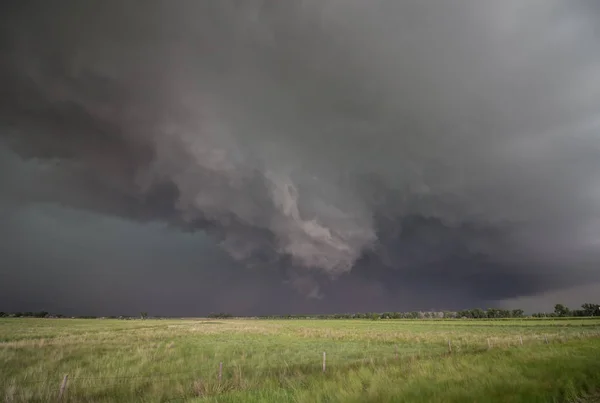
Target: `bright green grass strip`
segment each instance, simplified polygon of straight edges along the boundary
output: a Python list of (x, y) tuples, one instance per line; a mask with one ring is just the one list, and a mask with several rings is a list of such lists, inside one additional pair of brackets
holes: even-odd
[(554, 345), (542, 345), (520, 349), (497, 350), (460, 356), (456, 355), (440, 359), (427, 359), (415, 361), (408, 365), (368, 366), (346, 370), (339, 369), (323, 375), (313, 376), (300, 382), (291, 382), (285, 387), (277, 387), (194, 400), (196, 402), (219, 402), (223, 403), (252, 402), (340, 402), (356, 403), (363, 402), (409, 402), (413, 403), (426, 402), (491, 402), (506, 403), (569, 402), (586, 393), (600, 388), (600, 339)]

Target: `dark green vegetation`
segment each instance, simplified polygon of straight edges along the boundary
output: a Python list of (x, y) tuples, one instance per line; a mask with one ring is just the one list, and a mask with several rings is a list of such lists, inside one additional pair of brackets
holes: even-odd
[(539, 317), (545, 316), (564, 317), (577, 317), (596, 316), (600, 316), (600, 304), (585, 303), (581, 307), (581, 309), (576, 310), (572, 310), (562, 304), (556, 304), (555, 309), (553, 313), (549, 315), (545, 314), (539, 314), (533, 315)]
[[(368, 313), (323, 314), (319, 315), (281, 315), (259, 316), (258, 319), (371, 319), (375, 320), (382, 319), (454, 319), (458, 318), (473, 319), (493, 319), (522, 318), (526, 317), (523, 309), (515, 309), (511, 310), (492, 308), (485, 310), (476, 308), (467, 310), (455, 311), (427, 311)], [(534, 313), (531, 317), (543, 318), (548, 317), (600, 317), (600, 304), (585, 303), (578, 310), (572, 310), (561, 304), (556, 304), (554, 312), (548, 313)], [(66, 316), (59, 314), (51, 314), (45, 311), (39, 312), (22, 312), (10, 313), (0, 312), (0, 317), (32, 317), (43, 318), (47, 317), (62, 318)], [(213, 319), (226, 319), (235, 317), (229, 313), (211, 313), (207, 317)], [(139, 318), (148, 319), (148, 312), (140, 312)], [(90, 319), (97, 318), (92, 316), (82, 316), (78, 318)], [(122, 319), (128, 319), (132, 317), (118, 316)], [(114, 315), (108, 319), (117, 319)]]
[[(0, 389), (4, 400), (10, 402), (44, 402), (56, 400), (64, 374), (69, 376), (62, 401), (72, 402), (162, 402), (167, 401), (258, 402), (572, 402), (600, 389), (600, 319), (421, 320), (245, 320), (229, 319), (193, 320), (106, 320), (11, 318), (0, 320)], [(323, 352), (326, 352), (326, 370), (323, 374)]]

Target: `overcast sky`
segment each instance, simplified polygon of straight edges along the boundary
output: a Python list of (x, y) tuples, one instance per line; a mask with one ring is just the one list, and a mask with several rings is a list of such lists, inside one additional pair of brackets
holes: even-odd
[(200, 315), (217, 311), (245, 314), (450, 309), (499, 306), (551, 311), (554, 303), (580, 304), (600, 300), (600, 8), (594, 0), (419, 0), (187, 1), (10, 1), (0, 5), (0, 311), (41, 310), (78, 314), (135, 314), (142, 310), (158, 315)]

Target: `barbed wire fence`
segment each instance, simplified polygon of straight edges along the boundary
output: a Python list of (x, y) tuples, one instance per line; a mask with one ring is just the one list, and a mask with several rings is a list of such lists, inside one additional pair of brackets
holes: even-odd
[[(198, 368), (182, 371), (161, 372), (148, 375), (88, 376), (84, 375), (54, 374), (41, 379), (9, 380), (4, 386), (4, 402), (15, 403), (23, 401), (65, 402), (82, 400), (86, 401), (109, 396), (113, 387), (129, 382), (138, 398), (143, 395), (145, 388), (171, 383), (179, 390), (163, 394), (159, 400), (166, 403), (216, 395), (230, 391), (247, 389), (240, 386), (243, 373), (254, 370), (255, 366), (249, 364), (243, 367), (238, 364), (229, 367), (225, 361), (219, 361), (214, 369)], [(361, 358), (344, 358), (336, 355), (335, 351), (315, 352), (315, 359), (310, 362), (298, 362), (290, 365), (283, 359), (284, 369), (279, 365), (273, 368), (279, 376), (296, 375), (300, 374), (308, 376), (322, 373), (325, 377), (329, 371), (356, 369), (365, 366), (375, 367), (397, 365), (408, 371), (413, 363), (425, 359), (449, 357), (453, 355), (478, 354), (494, 349), (557, 343), (562, 343), (574, 339), (583, 339), (600, 337), (599, 332), (580, 332), (568, 334), (545, 334), (488, 337), (485, 343), (475, 343), (468, 341), (447, 339), (447, 344), (423, 343), (429, 350), (419, 349), (418, 353), (403, 354), (399, 353), (398, 344), (386, 343), (387, 348), (385, 354), (381, 354), (383, 347), (375, 351), (364, 350)], [(35, 387), (33, 391), (22, 393), (29, 386)], [(132, 380), (147, 381), (132, 385)], [(126, 369), (127, 365), (110, 370)]]

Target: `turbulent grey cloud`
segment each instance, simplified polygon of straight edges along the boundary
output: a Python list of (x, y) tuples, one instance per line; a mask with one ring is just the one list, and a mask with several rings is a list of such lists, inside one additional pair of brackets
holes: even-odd
[(6, 187), (5, 206), (47, 201), (139, 221), (163, 221), (185, 229), (205, 229), (236, 261), (284, 274), (300, 291), (318, 301), (336, 292), (334, 287), (370, 281), (377, 293), (391, 295), (409, 284), (445, 284), (479, 299), (502, 299), (599, 279), (600, 201), (600, 118), (596, 106), (600, 100), (598, 6), (588, 1), (369, 1), (187, 1), (65, 2), (4, 2), (0, 66), (3, 92), (0, 107), (5, 163), (22, 169), (0, 174)]

